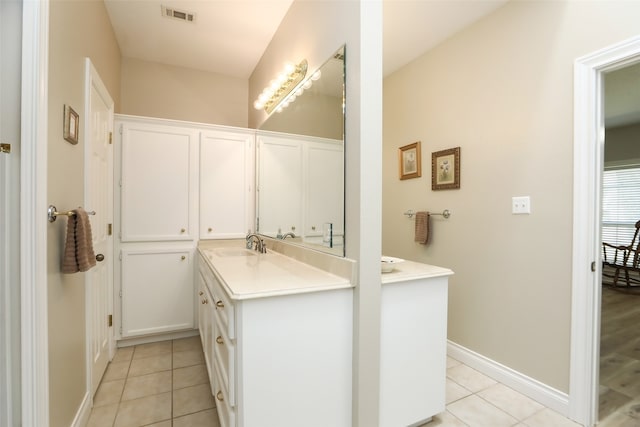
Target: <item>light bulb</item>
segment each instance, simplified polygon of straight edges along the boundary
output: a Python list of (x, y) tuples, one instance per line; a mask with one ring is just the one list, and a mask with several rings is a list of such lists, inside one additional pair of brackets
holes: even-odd
[(284, 72), (288, 75), (289, 75), (295, 71), (296, 69), (295, 65), (292, 63), (289, 62), (285, 64), (285, 67)]
[(253, 105), (255, 109), (259, 110), (263, 108), (263, 103), (258, 100), (256, 100)]
[(307, 90), (312, 87), (312, 82), (311, 80), (307, 80), (307, 82), (306, 80), (302, 87), (306, 90)]
[(321, 76), (321, 72), (322, 71), (318, 70), (312, 75), (311, 80), (315, 81), (319, 79)]

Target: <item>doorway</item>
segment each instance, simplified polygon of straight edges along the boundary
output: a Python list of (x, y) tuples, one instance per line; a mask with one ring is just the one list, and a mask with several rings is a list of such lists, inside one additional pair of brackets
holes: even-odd
[[(604, 156), (602, 212), (602, 241), (607, 243), (607, 259), (611, 262), (616, 251), (620, 257), (623, 252), (614, 248), (631, 243), (636, 229), (635, 224), (640, 218), (640, 62), (603, 73), (604, 91)], [(608, 418), (628, 419), (623, 410), (627, 404), (640, 396), (640, 376), (637, 372), (640, 367), (640, 334), (637, 329), (640, 318), (640, 286), (627, 287), (624, 278), (620, 278), (614, 286), (611, 268), (603, 266), (600, 320), (599, 397), (598, 420), (602, 421)]]
[(575, 60), (574, 109), (574, 208), (573, 233), (571, 351), (569, 416), (586, 426), (594, 426), (598, 420), (600, 335), (602, 296), (601, 290), (602, 278), (601, 254), (602, 208), (602, 186), (604, 159), (604, 74), (623, 68), (640, 61), (640, 37), (635, 37)]

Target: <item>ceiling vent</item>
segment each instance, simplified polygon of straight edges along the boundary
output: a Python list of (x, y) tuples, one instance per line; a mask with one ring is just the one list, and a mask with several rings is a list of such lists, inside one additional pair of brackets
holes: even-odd
[(189, 12), (186, 11), (164, 6), (161, 6), (163, 16), (187, 22), (195, 22), (195, 13)]

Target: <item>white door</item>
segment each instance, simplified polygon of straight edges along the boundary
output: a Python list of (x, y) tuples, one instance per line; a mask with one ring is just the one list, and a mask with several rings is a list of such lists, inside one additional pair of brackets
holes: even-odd
[(12, 145), (4, 146), (7, 152), (0, 152), (0, 310), (3, 314), (0, 329), (0, 358), (4, 357), (0, 369), (0, 425), (14, 426), (20, 424), (20, 365), (21, 361), (20, 352), (20, 262), (18, 246), (20, 239), (20, 227), (16, 225), (20, 222), (20, 132), (21, 44), (16, 41), (21, 39), (22, 3), (17, 1), (0, 1), (0, 71), (0, 143)]
[(88, 58), (86, 62), (85, 123), (85, 209), (95, 211), (95, 215), (90, 216), (94, 250), (97, 262), (96, 266), (88, 271), (86, 276), (87, 284), (87, 342), (89, 355), (88, 378), (93, 396), (96, 391), (112, 354), (112, 330), (110, 318), (113, 305), (112, 279), (113, 263), (112, 233), (113, 215), (113, 148), (112, 141), (114, 104), (91, 62)]

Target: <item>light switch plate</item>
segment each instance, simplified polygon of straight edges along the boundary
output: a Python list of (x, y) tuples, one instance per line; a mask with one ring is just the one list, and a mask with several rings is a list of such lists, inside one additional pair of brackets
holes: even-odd
[(516, 197), (512, 197), (512, 214), (530, 214), (531, 210), (530, 197), (528, 196), (518, 196)]

